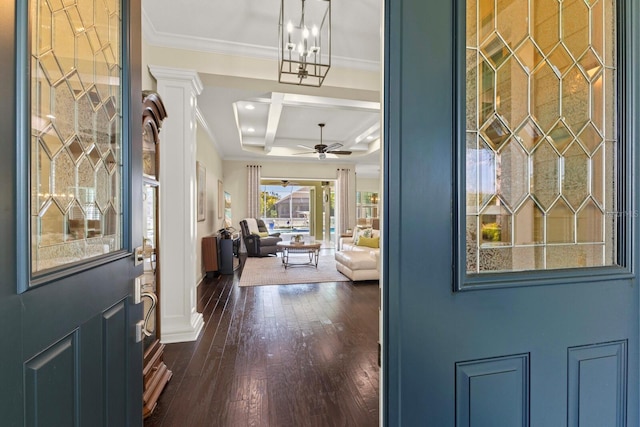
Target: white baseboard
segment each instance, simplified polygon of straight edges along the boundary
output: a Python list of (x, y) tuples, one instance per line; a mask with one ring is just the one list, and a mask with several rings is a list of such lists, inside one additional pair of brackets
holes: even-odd
[(196, 341), (203, 328), (204, 324), (202, 313), (197, 313), (192, 318), (192, 326), (183, 330), (167, 331), (163, 328), (161, 339), (160, 338), (161, 343), (166, 344)]

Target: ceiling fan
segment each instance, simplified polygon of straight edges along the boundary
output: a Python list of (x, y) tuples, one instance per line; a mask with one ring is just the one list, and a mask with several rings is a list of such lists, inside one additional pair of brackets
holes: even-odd
[(281, 180), (280, 179), (282, 188), (283, 187), (286, 187), (291, 184), (292, 185), (298, 185), (298, 183), (288, 180), (283, 180), (285, 179)]
[(322, 160), (326, 158), (326, 154), (344, 155), (348, 155), (352, 154), (352, 151), (342, 150), (336, 150), (344, 145), (340, 143), (335, 143), (328, 145), (324, 145), (322, 137), (322, 130), (326, 123), (319, 123), (318, 125), (320, 128), (320, 143), (312, 147), (304, 145), (298, 145), (299, 147), (314, 151), (300, 152), (302, 153), (295, 153), (296, 155), (305, 154), (318, 153), (318, 158)]

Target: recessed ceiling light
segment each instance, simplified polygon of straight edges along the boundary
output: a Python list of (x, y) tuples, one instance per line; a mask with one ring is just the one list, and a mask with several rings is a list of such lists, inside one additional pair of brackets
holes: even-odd
[(255, 129), (251, 127), (249, 127), (248, 129), (247, 127), (247, 132), (251, 133), (255, 132)]
[(254, 110), (255, 108), (256, 107), (252, 104), (246, 104), (245, 107), (245, 109), (250, 110)]

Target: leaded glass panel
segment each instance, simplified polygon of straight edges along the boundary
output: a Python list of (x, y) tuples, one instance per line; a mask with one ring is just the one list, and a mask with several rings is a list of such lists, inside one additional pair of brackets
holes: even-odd
[(467, 0), (466, 65), (466, 226), (466, 273), (518, 271), (616, 265), (617, 203), (616, 197), (617, 111), (615, 0)]
[(121, 186), (122, 158), (120, 59), (120, 44), (121, 18), (117, 0), (29, 0), (31, 45), (31, 134), (31, 211), (32, 272), (36, 273), (122, 249), (122, 190)]

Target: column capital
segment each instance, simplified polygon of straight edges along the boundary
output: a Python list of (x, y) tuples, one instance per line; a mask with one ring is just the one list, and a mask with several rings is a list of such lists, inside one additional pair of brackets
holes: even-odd
[(154, 78), (158, 81), (163, 80), (180, 81), (191, 84), (192, 88), (196, 95), (200, 95), (203, 89), (203, 84), (198, 74), (195, 70), (166, 67), (153, 65), (149, 65), (148, 68)]

